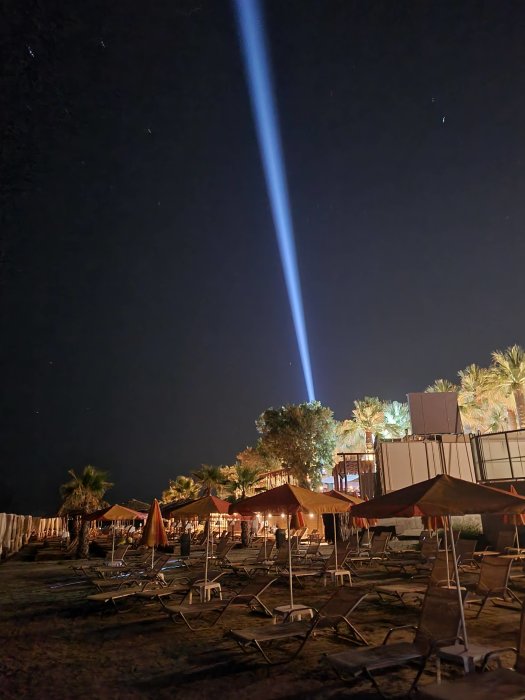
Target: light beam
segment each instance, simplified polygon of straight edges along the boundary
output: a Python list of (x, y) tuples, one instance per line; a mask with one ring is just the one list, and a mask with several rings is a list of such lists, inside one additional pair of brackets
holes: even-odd
[(304, 313), (291, 214), (276, 109), (273, 94), (272, 82), (264, 33), (264, 23), (259, 0), (233, 0), (236, 12), (247, 79), (265, 177), (286, 285), (309, 402), (314, 401), (315, 397), (306, 327)]

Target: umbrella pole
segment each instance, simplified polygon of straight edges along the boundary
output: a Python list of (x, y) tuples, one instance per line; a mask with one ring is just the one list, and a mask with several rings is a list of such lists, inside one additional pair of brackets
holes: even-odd
[(338, 568), (337, 553), (338, 555), (337, 548), (337, 540), (336, 521), (336, 517), (334, 512), (333, 514), (334, 538), (334, 542), (335, 562), (335, 572), (336, 570), (335, 579), (336, 583), (337, 581), (337, 572)]
[[(456, 587), (460, 609), (461, 625), (463, 633), (463, 637), (465, 650), (468, 650), (468, 641), (465, 617), (463, 600), (461, 592), (461, 588), (459, 575), (454, 538), (453, 535), (451, 539), (452, 545), (452, 552), (454, 569), (456, 581)], [(452, 525), (451, 516), (448, 514), (447, 519), (450, 530), (452, 533)]]
[(151, 567), (153, 570), (154, 566), (154, 557), (155, 547), (153, 544), (152, 548), (152, 552)]
[[(448, 547), (448, 540), (447, 533), (448, 523), (444, 522), (444, 546), (446, 558), (447, 583), (447, 585), (449, 588), (451, 583), (450, 580), (450, 570), (449, 566)], [(436, 533), (437, 542), (439, 542), (437, 528)]]
[(111, 562), (113, 566), (114, 560), (115, 542), (115, 525), (113, 522), (113, 530), (112, 547), (112, 551)]
[(204, 578), (205, 586), (204, 590), (206, 591), (208, 575), (208, 570), (209, 548), (209, 540), (211, 525), (211, 515), (208, 518), (208, 530), (206, 539), (206, 543), (205, 566), (205, 576)]
[(516, 545), (518, 553), (519, 554), (521, 553), (520, 546), (519, 535), (518, 530), (518, 526), (516, 521), (515, 526), (515, 533)]
[(288, 548), (288, 557), (289, 579), (290, 603), (290, 610), (294, 609), (293, 608), (293, 587), (292, 564), (291, 546), (290, 531), (290, 515), (288, 512), (287, 517), (287, 526)]
[(267, 556), (267, 512), (263, 513), (263, 524), (264, 544), (264, 559), (266, 562)]

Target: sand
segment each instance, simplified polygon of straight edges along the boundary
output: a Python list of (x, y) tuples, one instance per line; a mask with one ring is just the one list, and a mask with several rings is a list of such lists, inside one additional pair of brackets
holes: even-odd
[[(323, 653), (335, 653), (353, 646), (326, 633), (308, 642), (300, 656), (289, 664), (269, 667), (261, 662), (261, 657), (244, 655), (224, 634), (228, 629), (269, 623), (268, 619), (245, 608), (236, 608), (211, 629), (195, 632), (172, 622), (154, 605), (145, 607), (136, 605), (123, 614), (101, 612), (101, 607), (85, 599), (93, 591), (89, 583), (75, 578), (69, 561), (35, 561), (8, 560), (0, 565), (0, 697), (6, 699), (108, 699), (163, 698), (191, 700), (211, 699), (218, 700), (290, 700), (294, 698), (375, 698), (379, 697), (366, 683), (350, 684), (342, 682), (322, 662)], [(385, 605), (368, 598), (354, 614), (353, 620), (371, 643), (380, 643), (389, 627), (417, 622), (418, 610), (416, 604), (405, 608), (396, 603)], [(497, 646), (515, 646), (520, 616), (518, 611), (496, 607), (489, 603), (479, 620), (472, 620), (474, 610), (467, 615), (471, 640)], [(310, 583), (296, 594), (296, 601), (318, 606), (333, 589)], [(382, 682), (388, 691), (402, 693), (409, 683), (411, 672), (390, 673)], [(263, 597), (270, 607), (287, 602), (287, 586), (278, 584)], [(420, 683), (435, 681), (435, 663), (430, 661)], [(447, 666), (445, 676), (459, 676), (459, 669)], [(512, 655), (505, 655), (506, 665), (512, 665)], [(514, 588), (521, 597), (523, 592), (517, 584)]]

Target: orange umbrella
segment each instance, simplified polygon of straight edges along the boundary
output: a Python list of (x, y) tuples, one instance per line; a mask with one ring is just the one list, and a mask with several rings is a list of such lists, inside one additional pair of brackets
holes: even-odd
[[(446, 516), (451, 531), (451, 515), (459, 515), (484, 513), (515, 514), (525, 513), (525, 498), (511, 494), (506, 491), (473, 483), (444, 474), (440, 474), (431, 479), (413, 484), (404, 488), (373, 499), (355, 507), (356, 514), (365, 516), (382, 517), (407, 517), (428, 515), (435, 516)], [(464, 645), (468, 649), (468, 643), (463, 604), (460, 588), (458, 585), (458, 601), (460, 606)], [(456, 581), (459, 582), (459, 576), (456, 557), (454, 538), (452, 537), (452, 554)]]
[(335, 490), (332, 490), (327, 493), (331, 496), (349, 502), (349, 509), (351, 513), (351, 524), (355, 527), (360, 529), (364, 528), (368, 529), (378, 524), (377, 519), (371, 518), (366, 518), (354, 516), (352, 513), (353, 506), (364, 503), (364, 500), (356, 496)]
[[(518, 530), (518, 526), (522, 526), (525, 525), (525, 513), (519, 514), (511, 514), (503, 516), (503, 523), (508, 524), (514, 525), (515, 529), (515, 536), (518, 552), (520, 552), (520, 546)], [(519, 495), (513, 485), (510, 485), (509, 492), (513, 495)]]
[(155, 498), (152, 503), (148, 514), (147, 521), (142, 534), (141, 544), (152, 547), (152, 569), (153, 567), (155, 546), (163, 545), (164, 546), (168, 544), (168, 540), (164, 525), (163, 520), (158, 501)]
[(421, 517), (423, 529), (433, 531), (437, 531), (438, 529), (442, 529), (446, 528), (446, 521), (444, 516), (423, 516)]
[(209, 495), (198, 499), (179, 508), (172, 512), (172, 517), (177, 518), (192, 516), (202, 518), (207, 518), (208, 522), (208, 531), (206, 539), (205, 577), (204, 580), (206, 586), (208, 578), (209, 544), (211, 527), (210, 526), (210, 519), (212, 514), (229, 514), (230, 503), (214, 496)]
[[(144, 520), (146, 516), (143, 514), (118, 504), (113, 505), (97, 511), (86, 516), (86, 520), (93, 521), (100, 521), (112, 522), (124, 520)], [(111, 562), (114, 563), (115, 539), (115, 528), (113, 527), (112, 549)]]
[(238, 513), (248, 515), (257, 512), (279, 514), (284, 512), (287, 516), (288, 556), (290, 603), (291, 609), (293, 609), (293, 577), (290, 538), (290, 516), (299, 512), (318, 514), (347, 512), (348, 504), (336, 498), (300, 487), (289, 484), (283, 485), (243, 500), (230, 506), (230, 513)]

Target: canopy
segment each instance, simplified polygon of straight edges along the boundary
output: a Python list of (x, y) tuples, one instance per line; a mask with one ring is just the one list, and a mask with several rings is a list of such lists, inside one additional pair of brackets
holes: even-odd
[(139, 520), (143, 520), (146, 518), (145, 514), (136, 511), (121, 505), (116, 504), (94, 512), (86, 516), (86, 520), (93, 521), (99, 520), (108, 521)]
[(350, 513), (350, 518), (349, 525), (359, 529), (366, 528), (366, 529), (377, 524), (376, 519), (369, 519), (361, 517), (354, 517), (353, 512), (354, 506), (366, 502), (354, 495), (348, 493), (335, 490), (330, 490), (327, 495), (334, 497), (347, 502)]
[(244, 515), (249, 515), (257, 512), (270, 513), (277, 515), (284, 513), (288, 515), (292, 515), (299, 512), (315, 514), (330, 513), (339, 513), (348, 511), (348, 501), (311, 491), (301, 487), (289, 484), (285, 484), (243, 500), (230, 506), (230, 513), (238, 513)]
[(355, 505), (365, 502), (360, 498), (351, 494), (333, 489), (333, 490), (329, 491), (326, 495), (348, 502), (348, 509)]
[(450, 515), (461, 515), (485, 513), (511, 514), (525, 512), (525, 498), (502, 490), (470, 482), (447, 475), (440, 474), (429, 480), (423, 481), (365, 502), (352, 508), (352, 515), (378, 518)]
[(293, 581), (292, 560), (290, 542), (290, 516), (300, 512), (314, 514), (333, 513), (340, 513), (347, 512), (349, 505), (347, 500), (343, 500), (311, 491), (307, 489), (289, 484), (285, 484), (241, 501), (230, 506), (230, 513), (239, 513), (243, 515), (248, 515), (259, 512), (278, 514), (284, 513), (287, 517), (288, 549), (288, 565), (290, 600), (290, 610), (293, 610)]
[[(488, 513), (509, 514), (525, 512), (525, 498), (497, 489), (473, 483), (447, 475), (441, 474), (429, 480), (423, 481), (366, 502), (353, 508), (352, 514), (367, 517), (378, 517), (447, 516), (449, 530), (452, 531), (451, 515), (458, 515)], [(461, 624), (465, 649), (469, 648), (461, 588), (457, 586), (458, 598), (461, 614)], [(451, 538), (452, 556), (456, 582), (460, 581), (456, 555), (454, 537)]]
[[(505, 514), (503, 517), (503, 523), (510, 524), (516, 526), (521, 526), (525, 525), (525, 512), (520, 514)], [(513, 495), (517, 496), (519, 495), (513, 485), (510, 485), (509, 492)]]
[(205, 496), (174, 510), (171, 514), (173, 518), (184, 518), (193, 517), (206, 518), (213, 514), (228, 514), (230, 503), (214, 496)]

